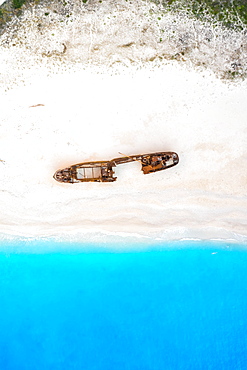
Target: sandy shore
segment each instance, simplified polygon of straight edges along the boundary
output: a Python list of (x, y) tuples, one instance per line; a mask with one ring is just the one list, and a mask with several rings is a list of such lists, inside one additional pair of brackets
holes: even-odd
[[(246, 153), (247, 134), (246, 125), (247, 110), (246, 103), (247, 94), (246, 83), (227, 84), (206, 73), (189, 70), (176, 62), (154, 67), (151, 63), (140, 69), (123, 67), (118, 69), (74, 68), (66, 72), (49, 73), (44, 68), (28, 71), (31, 79), (20, 82), (9, 90), (2, 88), (0, 95), (1, 105), (1, 149), (0, 153), (2, 178), (0, 192), (1, 216), (0, 231), (2, 238), (15, 237), (41, 237), (74, 238), (78, 240), (99, 239), (103, 236), (125, 236), (150, 240), (166, 240), (192, 238), (234, 240), (240, 242), (247, 240)], [(110, 159), (119, 156), (119, 152), (130, 155), (135, 154), (169, 150), (179, 153), (180, 163), (175, 167), (155, 174), (143, 175), (137, 162), (116, 167), (117, 182), (113, 183), (60, 184), (53, 179), (53, 173), (58, 169), (82, 161)]]

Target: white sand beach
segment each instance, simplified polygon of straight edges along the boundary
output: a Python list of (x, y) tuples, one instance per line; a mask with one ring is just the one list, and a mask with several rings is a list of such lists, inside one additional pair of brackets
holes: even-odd
[[(129, 50), (122, 52), (119, 63), (94, 63), (56, 60), (43, 61), (21, 46), (4, 45), (0, 53), (1, 71), (0, 100), (1, 104), (0, 127), (0, 164), (1, 171), (0, 198), (1, 215), (0, 224), (1, 238), (52, 238), (81, 240), (107, 240), (107, 236), (126, 236), (140, 240), (217, 239), (241, 242), (247, 241), (247, 198), (246, 194), (247, 176), (247, 126), (247, 96), (246, 81), (235, 82), (222, 80), (209, 69), (199, 69), (177, 60), (159, 61), (143, 61), (140, 56), (138, 63), (127, 63)], [(181, 161), (175, 167), (149, 175), (143, 175), (139, 163), (130, 163), (116, 167), (117, 182), (112, 183), (94, 183), (62, 184), (55, 181), (52, 176), (56, 170), (80, 162), (98, 160), (107, 160), (118, 157), (120, 153), (131, 155), (159, 151), (176, 151)], [(116, 48), (111, 57), (116, 56)], [(147, 45), (145, 51), (150, 52)]]

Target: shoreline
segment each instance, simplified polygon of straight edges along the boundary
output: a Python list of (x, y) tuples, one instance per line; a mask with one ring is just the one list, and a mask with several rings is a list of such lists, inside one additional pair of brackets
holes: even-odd
[(96, 230), (86, 230), (83, 232), (65, 232), (41, 233), (36, 235), (25, 233), (0, 233), (0, 244), (11, 242), (16, 243), (20, 242), (29, 243), (43, 242), (74, 244), (96, 244), (109, 245), (114, 244), (119, 245), (120, 243), (129, 245), (142, 243), (143, 247), (154, 244), (160, 244), (188, 242), (194, 243), (195, 242), (222, 243), (237, 244), (242, 246), (247, 245), (247, 235), (220, 228), (210, 227), (212, 228), (188, 229), (184, 227), (176, 227), (176, 228), (164, 231), (159, 234), (148, 233), (144, 234), (127, 232), (109, 232)]
[(241, 241), (230, 239), (209, 239), (187, 238), (163, 240), (159, 239), (154, 240), (150, 239), (136, 238), (132, 236), (122, 236), (114, 237), (109, 235), (105, 238), (98, 234), (98, 239), (94, 234), (94, 239), (82, 240), (77, 239), (75, 240), (70, 238), (64, 239), (54, 237), (46, 238), (13, 238), (4, 240), (0, 238), (0, 255), (6, 255), (10, 257), (13, 255), (43, 255), (45, 254), (52, 255), (56, 254), (61, 255), (92, 254), (103, 254), (108, 253), (115, 254), (148, 253), (156, 252), (160, 253), (178, 250), (193, 250), (206, 251), (214, 257), (218, 255), (222, 251), (233, 252), (240, 251), (246, 253), (247, 245), (247, 241)]

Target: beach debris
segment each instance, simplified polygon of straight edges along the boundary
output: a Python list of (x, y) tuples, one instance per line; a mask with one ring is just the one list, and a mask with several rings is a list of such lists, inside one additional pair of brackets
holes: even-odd
[(37, 105), (28, 106), (31, 107), (37, 107), (44, 106), (44, 104), (35, 104)]
[(5, 164), (5, 160), (0, 159), (0, 162), (4, 164)]
[(144, 174), (147, 174), (163, 170), (174, 166), (179, 163), (179, 158), (177, 153), (173, 152), (159, 152), (155, 153), (144, 154), (129, 156), (125, 156), (113, 159), (109, 161), (102, 161), (84, 162), (77, 164), (71, 166), (66, 168), (57, 170), (54, 175), (54, 179), (60, 182), (70, 183), (87, 182), (111, 182), (116, 181), (117, 177), (113, 177), (114, 173), (113, 168), (120, 164), (136, 161), (140, 162), (142, 167), (141, 168)]

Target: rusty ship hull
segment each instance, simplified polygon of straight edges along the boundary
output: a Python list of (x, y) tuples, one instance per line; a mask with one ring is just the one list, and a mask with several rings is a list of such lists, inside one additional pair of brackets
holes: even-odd
[(139, 155), (125, 156), (113, 159), (109, 161), (102, 161), (84, 162), (72, 165), (66, 168), (57, 170), (53, 177), (59, 182), (68, 183), (91, 182), (114, 182), (118, 178), (114, 177), (114, 168), (118, 165), (135, 161), (139, 162), (141, 165), (141, 169), (145, 175), (170, 168), (178, 164), (179, 160), (178, 154), (174, 152), (155, 152), (157, 153), (141, 154)]

